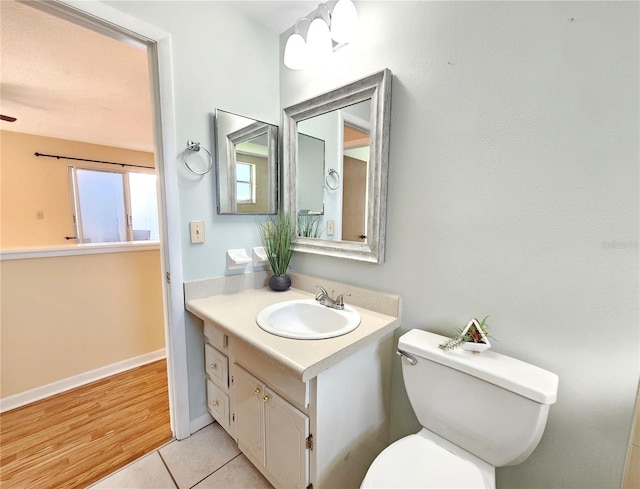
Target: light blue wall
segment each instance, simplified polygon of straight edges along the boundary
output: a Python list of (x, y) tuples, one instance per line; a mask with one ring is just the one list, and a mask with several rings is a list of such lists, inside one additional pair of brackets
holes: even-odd
[[(398, 293), (403, 297), (402, 331), (417, 327), (449, 335), (473, 316), (489, 316), (494, 349), (556, 372), (560, 376), (559, 401), (552, 407), (547, 429), (539, 447), (523, 465), (498, 470), (498, 487), (616, 488), (620, 484), (639, 375), (640, 342), (638, 302), (639, 144), (639, 4), (635, 2), (357, 2), (362, 28), (358, 43), (334, 53), (331, 65), (298, 73), (280, 67), (280, 97), (283, 108), (387, 67), (393, 74), (386, 262), (379, 266), (308, 255), (293, 257), (295, 270)], [(406, 397), (397, 361), (393, 379), (392, 428), (396, 438), (419, 428)]]
[[(523, 465), (498, 470), (498, 487), (619, 488), (639, 374), (640, 343), (638, 301), (639, 145), (639, 3), (631, 2), (357, 2), (362, 27), (359, 42), (335, 53), (329, 66), (296, 73), (281, 67), (277, 57), (285, 42), (236, 14), (226, 2), (110, 2), (114, 6), (172, 33), (177, 141), (192, 139), (213, 145), (211, 115), (216, 107), (279, 124), (279, 109), (387, 67), (394, 73), (392, 107), (386, 263), (375, 265), (309, 255), (293, 257), (295, 270), (403, 295), (403, 329), (420, 328), (448, 334), (474, 316), (489, 315), (495, 349), (560, 374), (560, 391), (540, 446)], [(257, 245), (254, 216), (216, 216), (213, 176), (194, 178), (183, 169), (180, 178), (185, 280), (224, 275), (224, 250)], [(205, 413), (201, 340), (197, 323), (188, 323), (191, 419)], [(418, 428), (396, 367), (392, 411), (394, 433), (397, 438)], [(188, 243), (188, 221), (205, 219), (207, 241), (203, 246)]]
[[(139, 2), (118, 1), (105, 3), (171, 33), (177, 147), (183, 150), (188, 139), (201, 142), (214, 155), (213, 116), (217, 108), (280, 126), (280, 115), (278, 93), (278, 60), (279, 38), (265, 27), (250, 20), (231, 6), (232, 2), (210, 1), (161, 1)], [(215, 170), (204, 176), (194, 176), (180, 163), (179, 186), (180, 202), (167, 204), (180, 206), (182, 225), (183, 272), (185, 281), (224, 276), (226, 272), (226, 249), (243, 248), (249, 250), (259, 242), (256, 230), (257, 216), (221, 216), (216, 214)], [(187, 350), (188, 356), (190, 417), (193, 422), (206, 414), (202, 322), (185, 312)], [(193, 220), (203, 220), (205, 224), (205, 244), (190, 244), (189, 222)]]

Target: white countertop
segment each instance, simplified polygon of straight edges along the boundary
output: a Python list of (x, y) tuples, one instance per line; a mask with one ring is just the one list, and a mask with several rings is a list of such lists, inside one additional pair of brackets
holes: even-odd
[(288, 300), (313, 299), (315, 294), (292, 288), (284, 292), (275, 292), (265, 287), (260, 289), (248, 289), (234, 293), (217, 295), (186, 301), (186, 309), (203, 320), (211, 323), (230, 336), (234, 336), (273, 360), (276, 364), (301, 381), (306, 382), (366, 346), (394, 331), (400, 324), (399, 318), (387, 315), (349, 304), (357, 310), (361, 317), (361, 323), (355, 330), (345, 335), (321, 340), (303, 340), (284, 338), (263, 331), (256, 323), (256, 317), (259, 311), (272, 304)]

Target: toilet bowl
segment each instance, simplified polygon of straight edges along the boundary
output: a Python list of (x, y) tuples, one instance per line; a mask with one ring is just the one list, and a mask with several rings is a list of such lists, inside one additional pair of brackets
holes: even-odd
[(368, 470), (360, 488), (495, 488), (495, 467), (521, 463), (532, 453), (542, 436), (546, 423), (550, 405), (556, 401), (558, 376), (533, 365), (488, 350), (478, 355), (465, 351), (442, 351), (437, 347), (448, 338), (421, 330), (411, 330), (399, 339), (398, 352), (402, 357), (402, 372), (408, 396), (415, 413), (423, 428), (419, 432), (396, 441), (380, 453)]
[(389, 446), (378, 456), (370, 467), (360, 488), (372, 489), (409, 488), (488, 488), (495, 487), (495, 471), (493, 466), (454, 445), (424, 428), (419, 433), (402, 438)]

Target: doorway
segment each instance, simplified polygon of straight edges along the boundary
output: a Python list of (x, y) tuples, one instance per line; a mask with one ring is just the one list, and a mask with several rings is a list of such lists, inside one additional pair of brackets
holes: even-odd
[(366, 226), (367, 192), (367, 182), (370, 138), (369, 130), (355, 124), (352, 117), (351, 122), (347, 122), (347, 116), (343, 120), (343, 195), (342, 218), (342, 239), (346, 241), (365, 242), (367, 233)]
[[(107, 35), (123, 42), (143, 45), (148, 53), (153, 101), (153, 131), (155, 135), (156, 172), (159, 181), (160, 233), (160, 273), (158, 279), (162, 281), (162, 316), (164, 320), (164, 333), (167, 352), (169, 397), (170, 401), (172, 431), (178, 439), (189, 436), (189, 425), (186, 362), (186, 348), (179, 340), (184, 334), (184, 316), (183, 312), (181, 254), (179, 240), (169, 239), (170, 235), (179, 236), (179, 217), (177, 209), (168, 207), (166, 202), (177, 202), (177, 178), (174, 163), (167, 155), (175, 154), (173, 119), (173, 106), (170, 71), (168, 34), (140, 23), (99, 2), (87, 2), (75, 8), (59, 3), (30, 3), (29, 8), (35, 6), (51, 15)], [(160, 93), (166, 95), (161, 101)]]

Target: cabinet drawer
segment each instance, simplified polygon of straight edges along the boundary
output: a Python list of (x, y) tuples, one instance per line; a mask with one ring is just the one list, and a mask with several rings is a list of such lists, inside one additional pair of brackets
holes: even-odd
[(214, 326), (210, 323), (204, 321), (204, 335), (208, 342), (217, 349), (222, 351), (226, 351), (227, 347), (227, 337), (221, 330)]
[(225, 430), (229, 431), (229, 396), (221, 389), (208, 379), (207, 380), (207, 404), (208, 410), (211, 414)]
[(229, 385), (228, 380), (228, 360), (226, 356), (208, 344), (205, 344), (205, 363), (206, 372), (213, 382), (217, 384), (221, 389), (227, 390)]

